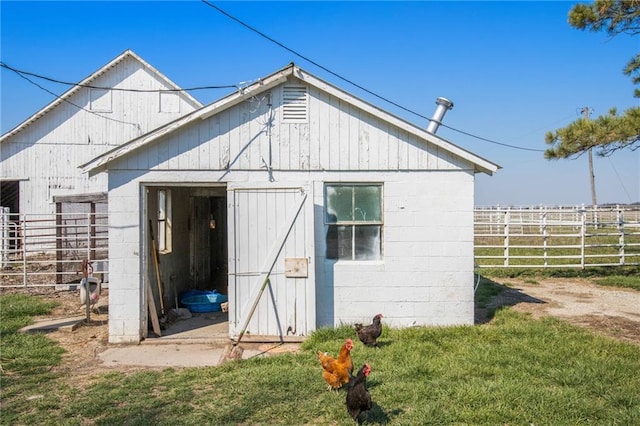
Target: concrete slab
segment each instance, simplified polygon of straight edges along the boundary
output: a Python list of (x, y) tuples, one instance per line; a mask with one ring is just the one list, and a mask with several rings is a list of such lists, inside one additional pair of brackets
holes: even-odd
[(72, 317), (53, 319), (42, 320), (36, 321), (32, 324), (24, 327), (18, 331), (24, 333), (29, 332), (44, 332), (57, 330), (66, 331), (73, 331), (79, 327), (85, 320), (85, 316), (79, 316), (75, 317)]
[[(137, 345), (111, 347), (97, 355), (105, 367), (128, 366), (171, 367), (199, 367), (220, 365), (220, 360), (226, 345), (215, 345), (203, 343), (181, 343), (143, 344)], [(243, 349), (242, 359), (247, 359), (255, 357), (268, 356), (295, 351), (299, 348), (299, 344), (261, 344), (263, 345), (241, 343), (240, 345)]]
[[(211, 314), (197, 314), (192, 318), (171, 325), (160, 338), (149, 338), (137, 345), (113, 345), (96, 355), (105, 367), (131, 366), (154, 367), (193, 367), (216, 366), (220, 364), (220, 359), (226, 346), (233, 343), (228, 339), (228, 324), (225, 317)], [(294, 352), (299, 349), (300, 343), (259, 343), (242, 341), (240, 345), (243, 350), (242, 359), (265, 356), (270, 356), (288, 352)], [(84, 315), (64, 318), (40, 320), (21, 329), (20, 332), (44, 332), (58, 330), (74, 331), (86, 321)]]
[[(166, 344), (158, 345), (140, 345), (109, 348), (98, 355), (105, 367), (126, 365), (133, 366), (166, 367), (191, 367), (214, 366), (219, 365), (220, 358), (225, 347), (215, 347), (209, 344)], [(243, 359), (260, 355), (260, 351), (244, 348)]]

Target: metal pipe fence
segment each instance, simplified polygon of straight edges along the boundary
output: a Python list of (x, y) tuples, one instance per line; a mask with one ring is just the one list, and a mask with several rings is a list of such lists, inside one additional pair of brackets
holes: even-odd
[(475, 255), (476, 265), (481, 268), (507, 268), (511, 267), (546, 268), (582, 268), (600, 266), (640, 266), (640, 206), (598, 206), (586, 207), (570, 207), (555, 208), (540, 207), (522, 208), (476, 208), (474, 213)]
[[(552, 207), (481, 207), (474, 210), (475, 260), (478, 268), (582, 268), (600, 266), (640, 266), (640, 206)], [(90, 261), (94, 275), (100, 275), (103, 282), (108, 282), (108, 230), (106, 213), (60, 213), (53, 215), (29, 215), (11, 214), (8, 208), (0, 208), (0, 287), (38, 287), (79, 282), (83, 276), (83, 261)]]
[(53, 215), (32, 215), (10, 214), (7, 208), (1, 208), (0, 213), (0, 287), (25, 287), (50, 286), (75, 282), (79, 282), (83, 276), (83, 261), (89, 261), (94, 274), (101, 274), (104, 281), (108, 279), (108, 237), (107, 218), (106, 214), (90, 213), (61, 213)]

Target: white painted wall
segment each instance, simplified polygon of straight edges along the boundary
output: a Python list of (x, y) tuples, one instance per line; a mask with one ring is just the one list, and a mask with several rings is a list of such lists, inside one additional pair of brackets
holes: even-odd
[[(412, 173), (396, 172), (374, 173), (329, 173), (313, 175), (299, 172), (280, 172), (275, 174), (276, 182), (272, 185), (307, 182), (314, 187), (316, 295), (316, 327), (368, 321), (377, 313), (383, 313), (385, 323), (393, 326), (473, 324), (473, 173), (466, 171), (426, 171)], [(138, 343), (146, 329), (146, 302), (143, 298), (145, 272), (140, 254), (149, 251), (141, 234), (142, 200), (141, 184), (152, 184), (201, 186), (223, 181), (267, 184), (267, 175), (263, 172), (181, 171), (153, 171), (146, 173), (112, 169), (110, 173), (109, 231), (110, 273), (109, 340), (113, 343)], [(324, 258), (326, 229), (323, 222), (324, 202), (324, 182), (384, 182), (384, 258), (379, 261), (332, 261)]]
[[(103, 174), (90, 178), (80, 170), (78, 166), (123, 143), (192, 111), (199, 106), (188, 97), (176, 93), (162, 95), (176, 98), (168, 104), (172, 107), (161, 112), (161, 93), (155, 92), (109, 91), (108, 101), (91, 113), (91, 89), (82, 88), (41, 117), (17, 133), (6, 137), (0, 144), (0, 177), (4, 180), (20, 180), (20, 213), (31, 214), (55, 214), (54, 196), (103, 192), (107, 190), (107, 176)], [(153, 90), (174, 88), (133, 56), (128, 56), (90, 81), (93, 86)]]
[[(337, 326), (343, 323), (364, 322), (369, 323), (374, 315), (382, 313), (386, 324), (393, 326), (474, 324), (473, 300), (473, 174), (464, 171), (456, 172), (433, 171), (418, 173), (388, 173), (366, 176), (358, 174), (348, 176), (348, 181), (384, 181), (384, 204), (383, 259), (379, 261), (333, 261), (324, 258), (326, 231), (322, 216), (316, 217), (317, 301), (318, 326), (333, 325)], [(316, 205), (323, 206), (322, 190), (323, 182), (316, 182)], [(332, 176), (325, 176), (329, 182)]]
[[(473, 226), (474, 168), (471, 163), (414, 136), (311, 86), (308, 123), (282, 123), (279, 119), (279, 86), (271, 90), (275, 119), (273, 128), (265, 127), (269, 116), (268, 97), (257, 97), (186, 126), (109, 163), (110, 299), (110, 342), (138, 342), (147, 327), (140, 254), (148, 252), (141, 234), (140, 188), (142, 184), (185, 185), (193, 186), (225, 183), (269, 184), (269, 174), (264, 165), (271, 158), (273, 185), (306, 183), (314, 188), (316, 318), (317, 326), (370, 321), (374, 314), (382, 313), (386, 324), (394, 326), (473, 324)], [(323, 220), (324, 182), (381, 182), (384, 186), (384, 258), (379, 261), (329, 261), (324, 258), (326, 229)]]
[(145, 148), (134, 151), (120, 167), (127, 169), (187, 170), (219, 170), (229, 168), (233, 170), (264, 170), (264, 164), (269, 164), (274, 170), (289, 171), (340, 171), (453, 170), (472, 167), (469, 163), (434, 145), (419, 140), (415, 136), (316, 88), (309, 86), (309, 120), (305, 123), (285, 123), (281, 121), (281, 85), (270, 90), (275, 125), (270, 129), (266, 126), (270, 116), (267, 95), (241, 103), (204, 120), (200, 120), (161, 138)]
[(134, 180), (132, 184), (121, 186), (113, 186), (109, 192), (108, 214), (109, 232), (109, 265), (110, 271), (109, 300), (109, 342), (114, 343), (138, 343), (143, 335), (141, 330), (146, 330), (147, 322), (147, 309), (146, 301), (142, 299), (145, 294), (141, 291), (145, 282), (141, 280), (146, 276), (142, 269), (143, 262), (140, 253), (148, 253), (147, 247), (141, 244), (140, 236), (142, 199), (139, 184)]

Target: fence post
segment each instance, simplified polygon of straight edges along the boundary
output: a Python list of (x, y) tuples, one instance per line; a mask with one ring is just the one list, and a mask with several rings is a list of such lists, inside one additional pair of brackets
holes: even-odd
[(504, 267), (509, 266), (509, 236), (510, 232), (509, 228), (510, 218), (510, 208), (507, 208), (504, 213), (504, 254)]
[(27, 285), (27, 239), (26, 214), (23, 214), (21, 223), (22, 239), (22, 246), (23, 268), (23, 285), (26, 289)]
[(546, 207), (542, 212), (541, 216), (541, 221), (542, 223), (541, 228), (543, 236), (543, 255), (544, 267), (548, 267), (547, 250), (547, 242), (548, 238), (547, 223), (547, 214)]
[(87, 216), (87, 246), (87, 257), (86, 255), (87, 262), (91, 263), (91, 242), (92, 244), (91, 231), (92, 226), (91, 221), (91, 213), (88, 213)]
[(0, 268), (4, 268), (7, 263), (8, 263), (10, 246), (9, 242), (10, 240), (9, 221), (10, 207), (0, 207), (0, 226), (1, 232), (0, 236), (2, 243), (0, 246)]
[(62, 245), (63, 237), (62, 208), (62, 203), (57, 202), (56, 205), (56, 214), (55, 218), (56, 238), (56, 284), (62, 284), (63, 280), (63, 243)]
[(587, 218), (586, 209), (582, 209), (584, 210), (581, 210), (581, 268), (584, 269), (585, 267), (585, 253), (586, 233), (587, 229), (586, 220)]
[(617, 225), (619, 237), (619, 251), (620, 259), (619, 261), (621, 266), (625, 266), (625, 250), (624, 227), (624, 217), (623, 212), (619, 205), (617, 205)]

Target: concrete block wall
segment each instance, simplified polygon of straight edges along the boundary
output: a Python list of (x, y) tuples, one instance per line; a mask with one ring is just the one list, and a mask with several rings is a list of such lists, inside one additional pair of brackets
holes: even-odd
[[(317, 315), (318, 326), (335, 325), (357, 322), (369, 322), (376, 313), (383, 313), (387, 325), (402, 327), (420, 325), (451, 325), (474, 324), (473, 266), (473, 174), (466, 171), (432, 171), (417, 173), (381, 174), (377, 176), (379, 182), (383, 182), (384, 207), (383, 256), (381, 261), (330, 261), (324, 258), (326, 230), (321, 216), (316, 219), (317, 298), (318, 302)], [(324, 204), (322, 182), (316, 183), (315, 204)], [(358, 182), (361, 177), (350, 176), (351, 182)]]

